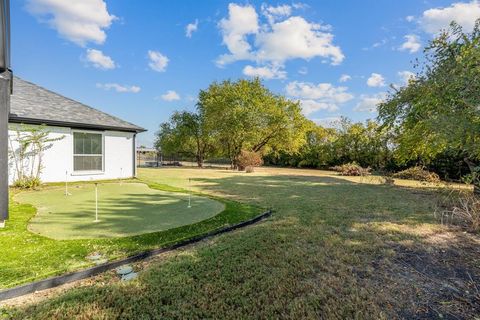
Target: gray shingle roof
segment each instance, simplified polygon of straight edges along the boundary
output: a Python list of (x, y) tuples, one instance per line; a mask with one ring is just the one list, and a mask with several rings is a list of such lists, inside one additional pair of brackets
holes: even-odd
[(68, 98), (16, 77), (13, 77), (13, 93), (11, 97), (10, 115), (9, 122), (19, 122), (33, 124), (41, 124), (94, 129), (107, 129), (123, 131), (140, 132), (146, 131), (145, 129), (93, 108)]

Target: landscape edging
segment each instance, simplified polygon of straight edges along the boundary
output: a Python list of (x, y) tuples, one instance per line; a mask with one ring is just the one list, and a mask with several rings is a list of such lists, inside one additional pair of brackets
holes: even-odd
[(269, 210), (253, 218), (236, 224), (211, 231), (203, 235), (193, 237), (179, 242), (172, 245), (155, 249), (149, 250), (118, 260), (106, 263), (70, 273), (41, 280), (6, 289), (0, 291), (0, 301), (6, 300), (43, 290), (53, 288), (71, 282), (88, 278), (129, 263), (139, 261), (156, 255), (174, 250), (206, 239), (214, 236), (232, 231), (258, 222), (270, 216), (273, 212)]

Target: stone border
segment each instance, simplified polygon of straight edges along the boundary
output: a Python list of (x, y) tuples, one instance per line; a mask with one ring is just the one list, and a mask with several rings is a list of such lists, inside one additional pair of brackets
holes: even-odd
[(120, 266), (142, 260), (156, 255), (174, 250), (206, 239), (214, 236), (232, 231), (258, 222), (270, 216), (273, 212), (269, 210), (253, 218), (237, 224), (212, 231), (205, 234), (181, 241), (175, 244), (169, 246), (145, 251), (126, 258), (106, 263), (96, 266), (70, 273), (41, 280), (0, 291), (0, 301), (14, 298), (39, 291), (53, 288), (71, 282), (91, 277), (109, 270), (114, 269)]

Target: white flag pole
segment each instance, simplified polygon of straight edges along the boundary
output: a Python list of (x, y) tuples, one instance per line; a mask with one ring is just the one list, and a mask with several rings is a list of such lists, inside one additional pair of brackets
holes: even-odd
[(93, 222), (99, 222), (98, 217), (98, 184), (99, 183), (95, 182), (95, 221)]
[(65, 176), (65, 196), (67, 196), (71, 195), (68, 191), (68, 171), (66, 171)]
[(188, 187), (189, 193), (188, 204), (188, 208), (191, 208), (191, 178), (189, 178), (189, 183)]

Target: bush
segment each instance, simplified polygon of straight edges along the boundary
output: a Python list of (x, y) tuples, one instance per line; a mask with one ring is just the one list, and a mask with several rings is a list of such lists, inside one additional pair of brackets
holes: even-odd
[(370, 174), (371, 169), (369, 168), (364, 168), (354, 162), (349, 163), (338, 166), (335, 166), (331, 168), (333, 170), (340, 173), (340, 175), (349, 176), (365, 176)]
[(442, 223), (450, 223), (462, 226), (469, 231), (476, 232), (480, 232), (480, 198), (469, 192), (451, 192), (440, 203), (435, 211), (435, 215), (441, 219)]
[(13, 187), (24, 189), (34, 189), (39, 186), (40, 186), (41, 182), (42, 181), (38, 178), (34, 177), (25, 176), (22, 178), (16, 179), (13, 183)]
[(433, 172), (430, 172), (422, 167), (418, 166), (415, 166), (399, 172), (393, 174), (393, 178), (408, 179), (420, 181), (436, 183), (440, 182), (440, 178), (439, 175)]
[(238, 158), (237, 163), (238, 165), (238, 169), (242, 171), (248, 169), (247, 172), (253, 172), (255, 167), (261, 166), (263, 164), (263, 160), (260, 154), (259, 153), (243, 150), (242, 150), (240, 155)]
[(245, 169), (246, 173), (250, 173), (254, 172), (254, 167), (250, 166), (247, 166)]

